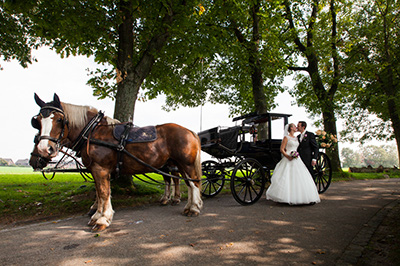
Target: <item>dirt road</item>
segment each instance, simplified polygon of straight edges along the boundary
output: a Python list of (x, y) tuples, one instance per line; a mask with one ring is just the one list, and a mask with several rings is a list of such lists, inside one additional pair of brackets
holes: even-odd
[(116, 211), (113, 223), (107, 230), (98, 234), (91, 233), (86, 224), (89, 217), (81, 216), (62, 220), (4, 229), (0, 231), (0, 265), (7, 265), (241, 265), (332, 265), (353, 263), (388, 209), (400, 200), (400, 179), (379, 180), (342, 182), (333, 183), (327, 192), (321, 196), (322, 203), (311, 206), (291, 206), (270, 202), (263, 199), (251, 206), (241, 206), (230, 195), (220, 196), (205, 200), (203, 213), (198, 218), (189, 218), (181, 215), (185, 202), (178, 206), (151, 206)]

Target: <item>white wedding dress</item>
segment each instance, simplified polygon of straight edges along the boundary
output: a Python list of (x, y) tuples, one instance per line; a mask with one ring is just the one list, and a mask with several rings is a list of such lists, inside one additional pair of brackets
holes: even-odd
[[(300, 157), (290, 160), (283, 156), (281, 160), (275, 167), (271, 180), (271, 184), (266, 193), (266, 197), (268, 200), (272, 200), (276, 202), (292, 204), (307, 204), (320, 202), (318, 191), (312, 177), (304, 163), (302, 161)], [(289, 139), (286, 146), (287, 155), (292, 151), (296, 151), (299, 144), (297, 137), (284, 136)]]

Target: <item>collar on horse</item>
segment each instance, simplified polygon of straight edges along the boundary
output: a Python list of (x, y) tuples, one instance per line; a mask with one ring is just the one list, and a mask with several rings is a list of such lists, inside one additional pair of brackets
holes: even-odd
[(104, 112), (100, 111), (99, 111), (97, 115), (93, 117), (83, 129), (80, 133), (78, 138), (75, 141), (71, 148), (72, 150), (76, 152), (78, 157), (82, 147), (86, 142), (87, 141), (90, 134), (97, 126), (100, 123), (104, 116)]

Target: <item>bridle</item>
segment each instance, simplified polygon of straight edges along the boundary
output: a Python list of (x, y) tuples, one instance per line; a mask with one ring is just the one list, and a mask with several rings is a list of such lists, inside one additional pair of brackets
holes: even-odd
[(45, 139), (51, 141), (55, 143), (57, 147), (57, 149), (61, 146), (61, 142), (63, 139), (65, 132), (65, 128), (68, 128), (68, 121), (63, 110), (59, 108), (51, 106), (46, 106), (42, 107), (38, 115), (34, 116), (31, 121), (32, 127), (33, 127), (39, 130), (41, 129), (40, 124), (38, 120), (38, 116), (40, 116), (43, 118), (49, 117), (52, 113), (56, 113), (57, 112), (62, 114), (63, 115), (62, 126), (61, 132), (58, 138), (56, 138), (49, 136), (44, 136), (36, 135), (35, 138), (35, 144), (38, 144), (41, 140)]

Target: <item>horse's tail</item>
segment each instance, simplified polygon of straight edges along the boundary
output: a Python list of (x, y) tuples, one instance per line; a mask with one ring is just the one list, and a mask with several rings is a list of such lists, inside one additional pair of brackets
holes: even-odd
[[(198, 148), (196, 156), (194, 165), (195, 167), (196, 175), (199, 180), (201, 180), (202, 174), (201, 157), (201, 142), (199, 137), (195, 132), (191, 131), (193, 135), (194, 135), (198, 142)], [(201, 181), (200, 184), (201, 186)]]

